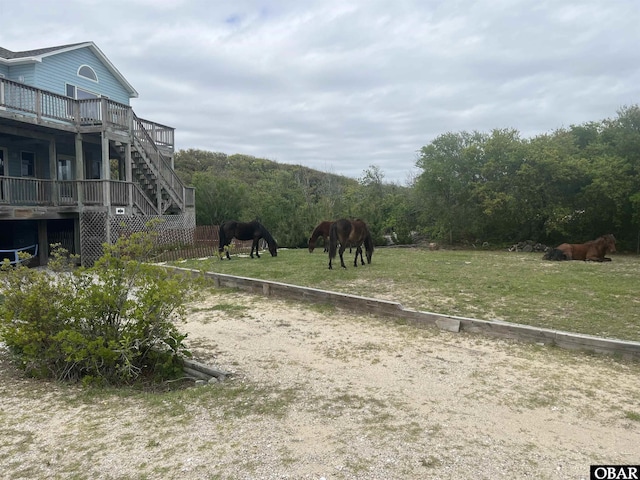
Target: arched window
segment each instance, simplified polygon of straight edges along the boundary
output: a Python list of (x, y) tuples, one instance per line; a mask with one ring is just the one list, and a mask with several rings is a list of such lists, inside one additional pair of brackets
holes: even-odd
[(97, 76), (95, 72), (90, 66), (86, 65), (82, 65), (78, 70), (78, 76), (80, 76), (91, 80), (97, 82), (98, 80)]

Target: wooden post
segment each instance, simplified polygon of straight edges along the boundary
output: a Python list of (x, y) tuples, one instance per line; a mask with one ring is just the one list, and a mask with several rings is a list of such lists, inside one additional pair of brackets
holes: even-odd
[(85, 179), (85, 175), (84, 160), (83, 151), (82, 134), (75, 134), (75, 176), (77, 187), (77, 197), (78, 205), (79, 209), (81, 209), (83, 202), (84, 192), (83, 188), (84, 182), (81, 181)]
[(47, 228), (47, 220), (37, 220), (38, 236), (38, 257), (40, 265), (46, 265), (48, 261), (48, 249), (49, 251)]
[(125, 181), (128, 182), (128, 205), (131, 210), (133, 207), (133, 172), (131, 152), (131, 143), (125, 143)]
[(59, 205), (59, 187), (57, 175), (57, 157), (55, 140), (53, 137), (49, 142), (49, 176), (52, 181), (51, 183), (52, 185), (51, 197), (52, 204), (56, 206)]

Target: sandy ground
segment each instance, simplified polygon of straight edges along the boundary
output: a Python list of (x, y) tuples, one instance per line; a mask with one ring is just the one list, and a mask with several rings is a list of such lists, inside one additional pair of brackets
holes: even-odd
[(101, 405), (87, 404), (80, 391), (61, 386), (40, 385), (38, 395), (20, 393), (33, 384), (8, 374), (6, 362), (0, 365), (0, 421), (0, 478), (255, 479), (490, 479), (501, 478), (572, 479), (589, 478), (589, 464), (640, 464), (640, 364), (465, 334), (411, 327), (373, 316), (358, 316), (328, 307), (323, 309), (259, 296), (229, 292), (211, 295), (194, 304), (184, 329), (197, 360), (234, 374), (224, 383), (202, 386), (194, 397), (183, 395), (158, 406), (135, 397), (107, 398)]

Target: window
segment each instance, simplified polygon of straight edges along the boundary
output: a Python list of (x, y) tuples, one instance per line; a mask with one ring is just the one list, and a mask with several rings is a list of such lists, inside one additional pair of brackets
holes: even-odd
[[(78, 100), (87, 100), (100, 98), (100, 96), (96, 94), (70, 84), (66, 84), (66, 96)], [(99, 107), (95, 103), (92, 105), (84, 105), (81, 109), (81, 117), (88, 119), (99, 119)], [(71, 117), (74, 115), (72, 102), (67, 102), (67, 114)]]
[(94, 70), (90, 66), (86, 65), (82, 65), (78, 70), (77, 75), (88, 79), (97, 82), (98, 80), (97, 76)]
[(91, 151), (85, 151), (84, 153), (85, 163), (86, 167), (85, 178), (90, 179), (101, 179), (101, 158), (97, 156)]
[(58, 180), (64, 181), (73, 180), (73, 169), (72, 171), (73, 163), (73, 157), (69, 157), (61, 155), (58, 158)]
[(35, 177), (35, 153), (31, 152), (26, 152), (22, 151), (21, 154), (21, 177)]
[(74, 175), (73, 169), (74, 159), (75, 158), (63, 155), (59, 155), (58, 158), (58, 170), (57, 175), (60, 182), (59, 187), (60, 196), (65, 199), (72, 199), (74, 196), (74, 186), (71, 181)]
[(92, 99), (99, 98), (99, 95), (93, 93), (70, 84), (66, 84), (66, 95), (71, 98), (79, 100)]

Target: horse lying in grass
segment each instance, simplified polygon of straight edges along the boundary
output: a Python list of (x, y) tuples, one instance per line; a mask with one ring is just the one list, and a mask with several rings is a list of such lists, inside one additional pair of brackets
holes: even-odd
[(616, 253), (615, 245), (616, 241), (615, 237), (611, 234), (606, 234), (594, 240), (581, 244), (574, 244), (564, 243), (555, 248), (548, 251), (542, 258), (546, 260), (577, 260), (602, 262), (611, 261), (611, 258), (604, 256), (608, 253)]

